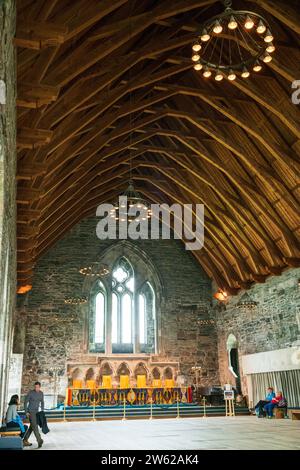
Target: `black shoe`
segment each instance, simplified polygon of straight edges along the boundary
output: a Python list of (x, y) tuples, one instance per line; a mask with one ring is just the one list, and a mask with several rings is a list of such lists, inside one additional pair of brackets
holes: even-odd
[(23, 446), (26, 447), (32, 446), (32, 443), (28, 442), (30, 441), (24, 440), (23, 441)]
[(43, 442), (42, 438), (38, 444), (38, 448), (41, 448), (43, 444), (44, 440)]

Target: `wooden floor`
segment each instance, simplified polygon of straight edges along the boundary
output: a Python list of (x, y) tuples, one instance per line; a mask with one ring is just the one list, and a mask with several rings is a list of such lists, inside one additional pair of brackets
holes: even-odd
[[(224, 449), (228, 450), (247, 449), (257, 450), (262, 449), (281, 449), (300, 450), (300, 421), (258, 419), (252, 416), (231, 418), (219, 417), (151, 420), (144, 420), (114, 421), (51, 423), (49, 425), (51, 432), (44, 437), (44, 445), (42, 449), (56, 449), (123, 450), (140, 449), (144, 450), (155, 449), (159, 450)], [(36, 448), (36, 443), (32, 434), (31, 441), (34, 445), (25, 451), (31, 451)]]

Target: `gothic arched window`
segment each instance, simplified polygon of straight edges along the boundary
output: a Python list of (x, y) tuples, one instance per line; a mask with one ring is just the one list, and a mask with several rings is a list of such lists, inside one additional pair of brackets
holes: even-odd
[(97, 281), (96, 285), (94, 287), (94, 294), (92, 297), (91, 313), (92, 313), (91, 321), (90, 336), (90, 346), (89, 348), (91, 352), (105, 352), (106, 325), (107, 309), (107, 293), (104, 285), (101, 281)]
[(129, 354), (134, 353), (144, 353), (148, 354), (156, 352), (156, 324), (155, 291), (147, 279), (144, 271), (135, 273), (133, 267), (127, 258), (123, 256), (113, 265), (111, 276), (102, 281), (96, 281), (91, 291), (91, 301), (90, 344), (89, 348), (90, 352)]
[(126, 258), (122, 257), (115, 266), (112, 272), (112, 314), (111, 318), (112, 330), (112, 352), (124, 352), (133, 353), (133, 326), (134, 320), (133, 316), (134, 306), (134, 273), (131, 265)]
[(138, 336), (139, 340), (140, 352), (151, 353), (155, 352), (156, 332), (155, 297), (154, 289), (150, 283), (147, 280), (140, 289), (138, 295)]

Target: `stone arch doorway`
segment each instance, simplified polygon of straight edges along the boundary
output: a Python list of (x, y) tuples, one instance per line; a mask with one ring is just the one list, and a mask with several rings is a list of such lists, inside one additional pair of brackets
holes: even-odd
[(234, 334), (229, 334), (227, 341), (228, 360), (229, 368), (230, 371), (235, 378), (237, 392), (241, 394), (241, 383), (239, 365), (239, 360), (238, 343), (237, 339)]

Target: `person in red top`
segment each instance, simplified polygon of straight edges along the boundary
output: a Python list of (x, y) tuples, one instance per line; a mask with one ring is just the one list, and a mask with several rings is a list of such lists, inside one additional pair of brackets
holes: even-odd
[(275, 397), (271, 400), (272, 401), (264, 406), (264, 410), (266, 411), (268, 418), (272, 418), (273, 416), (273, 410), (275, 407), (284, 408), (287, 410), (287, 402), (283, 395), (281, 391), (278, 391), (275, 396)]

